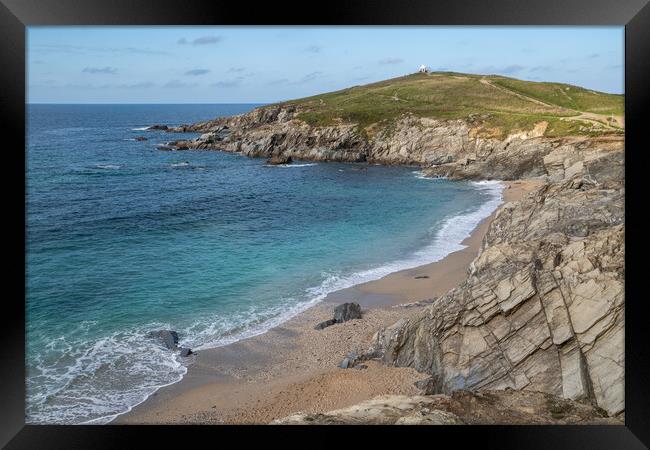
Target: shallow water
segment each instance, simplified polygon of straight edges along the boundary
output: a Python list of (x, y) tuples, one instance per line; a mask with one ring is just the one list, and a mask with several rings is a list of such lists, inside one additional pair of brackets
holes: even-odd
[[(154, 145), (183, 136), (142, 130), (151, 123), (175, 125), (243, 112), (255, 105), (30, 105), (28, 112), (27, 372), (28, 394), (27, 421), (31, 423), (104, 423), (145, 399), (159, 387), (180, 380), (186, 371), (183, 360), (145, 336), (151, 330), (170, 328), (179, 331), (181, 345), (198, 349), (223, 345), (267, 330), (324, 298), (330, 292), (407, 268), (437, 260), (463, 247), (459, 244), (480, 221), (489, 215), (500, 202), (500, 186), (496, 183), (455, 182), (422, 178), (416, 168), (369, 165), (367, 171), (354, 170), (360, 165), (298, 161), (294, 165), (269, 167), (260, 160), (229, 153), (197, 151), (161, 152)], [(146, 136), (148, 141), (134, 141), (135, 136)]]

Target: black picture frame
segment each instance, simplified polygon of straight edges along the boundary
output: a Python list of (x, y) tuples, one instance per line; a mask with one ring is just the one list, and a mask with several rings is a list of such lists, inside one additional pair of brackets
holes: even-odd
[[(202, 426), (47, 426), (25, 425), (25, 240), (25, 154), (19, 151), (25, 148), (26, 27), (40, 25), (612, 25), (625, 26), (626, 203), (626, 324), (625, 365), (626, 409), (624, 426), (530, 426), (372, 427), (371, 434), (383, 441), (396, 433), (404, 445), (416, 445), (415, 440), (424, 439), (432, 445), (444, 445), (446, 438), (457, 444), (473, 443), (484, 448), (557, 448), (580, 449), (645, 448), (650, 445), (649, 356), (646, 328), (648, 300), (643, 288), (645, 245), (643, 231), (644, 175), (648, 150), (644, 148), (644, 121), (649, 119), (650, 84), (646, 78), (650, 71), (650, 6), (646, 0), (613, 1), (609, 0), (479, 1), (468, 0), (416, 1), (366, 1), (317, 3), (268, 2), (255, 5), (248, 2), (145, 0), (0, 0), (0, 113), (5, 137), (11, 137), (12, 145), (4, 147), (5, 189), (4, 219), (9, 252), (5, 254), (5, 301), (3, 309), (0, 398), (0, 444), (9, 448), (133, 448), (139, 438), (146, 438), (148, 443), (159, 441), (168, 446), (199, 436), (216, 445), (225, 444), (224, 433), (237, 432), (240, 443), (262, 433), (280, 443), (288, 443), (286, 427)], [(316, 429), (329, 435), (325, 440), (314, 439), (313, 428), (302, 437), (306, 445), (351, 443), (358, 432), (348, 426)]]

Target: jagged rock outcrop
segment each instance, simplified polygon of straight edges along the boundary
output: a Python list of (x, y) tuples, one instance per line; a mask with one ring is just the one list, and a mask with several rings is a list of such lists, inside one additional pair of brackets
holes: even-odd
[(210, 139), (200, 137), (190, 141), (190, 148), (238, 152), (247, 156), (270, 158), (282, 156), (308, 160), (357, 162), (366, 160), (366, 149), (367, 143), (357, 131), (355, 125), (340, 125), (328, 127), (312, 127), (300, 120), (294, 119), (296, 111), (293, 107), (274, 107), (270, 108), (259, 108), (245, 114), (169, 129), (173, 132), (200, 132)]
[[(594, 138), (582, 137), (566, 137), (554, 139), (517, 135), (502, 141), (481, 141), (488, 149), (450, 162), (436, 165), (425, 169), (424, 173), (429, 176), (442, 176), (452, 179), (489, 179), (493, 178), (506, 180), (548, 175), (554, 180), (569, 178), (582, 170), (582, 161), (586, 164), (599, 159), (601, 164), (607, 164), (603, 158), (607, 154), (620, 153), (622, 147), (623, 139), (617, 136), (606, 136)], [(621, 175), (619, 179), (623, 179), (621, 168)]]
[(475, 392), (460, 390), (449, 395), (416, 396), (390, 395), (377, 397), (350, 407), (325, 413), (298, 413), (272, 422), (272, 424), (295, 425), (334, 425), (339, 424), (384, 425), (392, 424), (401, 425), (512, 424), (578, 424), (621, 425), (620, 421), (608, 417), (603, 410), (594, 406), (560, 398), (546, 393), (508, 390)]
[(405, 114), (389, 127), (361, 132), (355, 124), (341, 123), (330, 126), (310, 126), (300, 118), (300, 111), (293, 106), (280, 106), (257, 108), (246, 114), (172, 128), (167, 131), (204, 133), (199, 138), (180, 142), (179, 148), (215, 150), (238, 152), (246, 156), (270, 158), (282, 156), (305, 160), (379, 163), (386, 164), (417, 164), (427, 168), (427, 175), (472, 179), (501, 179), (506, 180), (545, 175), (544, 157), (556, 149), (573, 149), (597, 145), (602, 147), (619, 145), (623, 138), (619, 136), (595, 138), (582, 137), (548, 138), (543, 136), (546, 125), (542, 121), (530, 131), (514, 133), (501, 140), (480, 135), (469, 120), (440, 120)]
[(412, 319), (401, 321), (377, 333), (369, 353), (397, 366), (409, 366), (431, 375), (431, 383), (438, 392), (448, 393), (458, 389), (513, 389), (541, 391), (571, 399), (587, 400), (606, 410), (611, 416), (624, 412), (624, 185), (622, 148), (614, 149), (608, 144), (601, 147), (592, 144), (573, 150), (561, 145), (543, 158), (549, 181), (519, 201), (505, 204), (499, 210), (484, 239), (480, 253), (470, 266), (466, 280)]

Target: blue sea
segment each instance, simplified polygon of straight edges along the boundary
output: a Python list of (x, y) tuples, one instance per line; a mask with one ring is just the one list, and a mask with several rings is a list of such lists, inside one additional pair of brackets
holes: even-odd
[[(435, 261), (463, 247), (460, 242), (501, 203), (501, 186), (497, 183), (456, 182), (423, 178), (417, 168), (300, 161), (288, 166), (266, 167), (263, 160), (219, 151), (163, 152), (154, 145), (193, 134), (178, 135), (143, 130), (150, 124), (177, 125), (245, 112), (258, 105), (217, 104), (213, 105), (28, 105), (27, 204), (27, 423), (106, 423), (144, 400), (162, 386), (180, 381), (187, 370), (187, 361), (146, 336), (151, 330), (170, 329), (179, 331), (180, 344), (197, 350), (224, 345), (262, 333), (322, 300), (330, 292), (384, 276), (390, 272)], [(134, 141), (135, 136), (146, 136), (148, 141)]]

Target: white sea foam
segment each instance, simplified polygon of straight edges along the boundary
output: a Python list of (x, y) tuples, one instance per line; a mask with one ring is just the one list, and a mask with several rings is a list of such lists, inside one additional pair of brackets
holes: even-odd
[(419, 171), (415, 171), (411, 172), (415, 175), (415, 178), (426, 180), (435, 180), (446, 179), (446, 177), (438, 176), (434, 177), (428, 176), (426, 176), (422, 170), (417, 170)]
[(48, 362), (37, 359), (32, 365), (27, 385), (28, 397), (27, 423), (94, 424), (107, 423), (119, 415), (129, 411), (162, 387), (180, 381), (187, 370), (177, 355), (164, 348), (154, 340), (147, 337), (149, 331), (157, 329), (168, 329), (170, 324), (150, 324), (139, 329), (116, 333), (92, 342), (77, 342), (75, 336), (80, 332), (92, 331), (93, 322), (83, 322), (78, 329), (52, 340), (48, 349), (59, 357), (53, 361), (50, 355)]
[(130, 129), (133, 131), (142, 131), (147, 130), (150, 128), (147, 126), (145, 127), (140, 127)]
[(285, 164), (267, 165), (263, 166), (266, 167), (270, 167), (287, 168), (291, 168), (308, 167), (317, 165), (317, 163), (305, 163), (303, 164)]
[(96, 163), (95, 168), (103, 169), (112, 170), (120, 169), (122, 166), (120, 165), (112, 164), (97, 164)]
[(277, 166), (280, 167), (293, 168), (302, 167), (306, 167), (315, 166), (318, 164), (314, 163), (307, 163), (303, 164), (282, 164)]
[(337, 274), (332, 274), (320, 285), (309, 290), (315, 298), (322, 299), (330, 293), (342, 289), (381, 278), (391, 273), (438, 261), (450, 254), (468, 247), (461, 242), (467, 238), (480, 222), (494, 212), (502, 202), (502, 193), (503, 185), (497, 181), (485, 181), (481, 182), (471, 182), (477, 189), (489, 191), (490, 199), (477, 209), (465, 212), (449, 218), (444, 221), (430, 244), (405, 258), (393, 261), (377, 267), (345, 275)]

